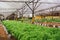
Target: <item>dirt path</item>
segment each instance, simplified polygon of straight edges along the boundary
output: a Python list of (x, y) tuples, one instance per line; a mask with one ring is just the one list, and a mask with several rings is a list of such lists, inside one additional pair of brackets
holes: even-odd
[(1, 23), (0, 26), (0, 40), (8, 40), (8, 36), (5, 31)]
[(2, 24), (0, 24), (0, 40), (16, 40), (12, 35), (9, 39), (8, 36), (8, 35), (5, 28), (4, 28)]

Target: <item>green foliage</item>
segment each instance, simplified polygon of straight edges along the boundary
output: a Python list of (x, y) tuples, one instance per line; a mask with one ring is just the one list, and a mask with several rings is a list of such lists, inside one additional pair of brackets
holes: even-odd
[(37, 22), (60, 22), (60, 19), (43, 19), (45, 18), (38, 20), (34, 20)]
[(60, 29), (58, 28), (49, 28), (42, 26), (38, 25), (38, 26), (33, 24), (25, 23), (23, 23), (19, 21), (3, 21), (2, 23), (5, 25), (8, 31), (11, 35), (16, 36), (14, 37), (18, 39), (16, 40), (60, 40)]

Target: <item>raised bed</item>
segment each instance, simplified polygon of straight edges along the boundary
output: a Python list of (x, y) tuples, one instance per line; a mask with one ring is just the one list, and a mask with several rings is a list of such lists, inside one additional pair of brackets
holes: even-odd
[(58, 28), (49, 28), (44, 26), (32, 24), (26, 23), (23, 22), (23, 23), (19, 21), (3, 21), (3, 23), (6, 27), (9, 33), (14, 36), (17, 40), (60, 40), (60, 29)]
[(60, 19), (46, 19), (45, 18), (38, 20), (36, 18), (35, 22), (56, 22), (60, 23)]
[(49, 27), (53, 27), (60, 28), (60, 23), (54, 22), (35, 22), (35, 24), (45, 26)]

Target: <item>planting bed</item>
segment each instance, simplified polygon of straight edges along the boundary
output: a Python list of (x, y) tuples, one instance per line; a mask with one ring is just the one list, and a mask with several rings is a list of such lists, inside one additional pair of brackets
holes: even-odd
[(59, 18), (49, 19), (43, 18), (39, 20), (35, 20), (35, 24), (46, 26), (51, 27), (55, 27), (60, 28), (60, 19)]
[(58, 22), (59, 24), (60, 20), (60, 19), (48, 19), (42, 18), (44, 19), (36, 20), (34, 21), (37, 22)]
[(23, 23), (19, 21), (3, 21), (3, 23), (6, 27), (9, 33), (14, 36), (17, 40), (60, 40), (60, 28), (50, 28), (43, 26), (33, 24), (25, 23), (23, 21)]
[(35, 24), (40, 25), (51, 27), (55, 27), (60, 28), (60, 23), (52, 22), (35, 22)]

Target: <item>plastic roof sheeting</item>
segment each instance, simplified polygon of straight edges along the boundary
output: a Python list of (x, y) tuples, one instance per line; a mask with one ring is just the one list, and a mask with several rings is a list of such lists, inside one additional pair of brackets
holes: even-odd
[[(10, 2), (0, 2), (0, 13), (4, 13), (5, 12), (5, 13), (12, 12), (16, 11), (16, 9), (22, 8), (23, 5), (24, 5), (24, 3), (15, 3), (15, 2), (11, 2), (11, 3)], [(42, 4), (35, 11), (39, 10), (46, 9), (46, 8), (52, 7), (60, 4)], [(53, 2), (53, 3), (60, 3), (60, 0), (41, 0), (39, 2)], [(32, 0), (0, 0), (0, 1), (32, 1)], [(29, 13), (31, 13), (28, 11)], [(37, 0), (34, 1), (37, 1)], [(58, 9), (58, 10), (60, 10)], [(30, 9), (29, 9), (30, 10)]]

